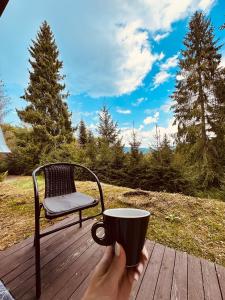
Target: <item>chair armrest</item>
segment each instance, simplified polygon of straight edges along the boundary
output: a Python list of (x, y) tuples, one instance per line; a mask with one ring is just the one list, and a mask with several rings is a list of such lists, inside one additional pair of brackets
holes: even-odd
[(99, 180), (95, 173), (88, 168), (82, 165), (78, 164), (73, 164), (73, 166), (81, 168), (87, 171), (88, 172), (94, 177), (95, 181), (97, 184), (99, 192), (100, 198), (102, 209), (103, 212), (105, 209), (104, 204), (104, 200), (102, 188)]
[(41, 167), (39, 167), (33, 171), (32, 174), (33, 183), (34, 191), (35, 207), (35, 211), (36, 213), (38, 209), (39, 211), (40, 207), (39, 196), (38, 185), (36, 177), (38, 172), (41, 172), (39, 171), (43, 168)]

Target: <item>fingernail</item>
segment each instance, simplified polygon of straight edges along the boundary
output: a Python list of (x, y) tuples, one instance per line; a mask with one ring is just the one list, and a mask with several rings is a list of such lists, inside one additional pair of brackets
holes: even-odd
[(119, 257), (120, 253), (120, 246), (116, 241), (115, 246), (115, 255)]
[(139, 264), (137, 268), (138, 272), (141, 274), (144, 268), (143, 264)]
[(134, 280), (137, 281), (139, 280), (140, 275), (137, 273), (135, 273), (134, 276)]

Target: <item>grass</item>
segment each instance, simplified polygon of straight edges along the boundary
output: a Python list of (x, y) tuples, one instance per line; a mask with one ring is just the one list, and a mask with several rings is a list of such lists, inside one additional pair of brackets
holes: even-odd
[[(214, 199), (205, 199), (186, 196), (179, 194), (172, 194), (160, 192), (148, 192), (143, 195), (130, 195), (126, 196), (126, 192), (132, 192), (132, 189), (103, 184), (103, 188), (106, 208), (121, 207), (134, 207), (141, 208), (151, 211), (151, 216), (147, 236), (149, 239), (154, 240), (170, 247), (184, 251), (197, 256), (203, 257), (219, 264), (225, 265), (225, 203)], [(30, 177), (15, 177), (17, 178), (0, 183), (0, 241), (0, 251), (33, 234), (34, 222), (34, 212), (33, 189), (32, 182)], [(97, 189), (95, 184), (91, 182), (77, 182), (77, 189), (82, 192), (85, 192), (93, 196), (98, 194)], [(50, 225), (54, 222), (42, 219), (42, 228)], [(94, 207), (84, 213), (88, 215), (97, 211)], [(40, 178), (39, 183), (43, 194), (43, 180)]]

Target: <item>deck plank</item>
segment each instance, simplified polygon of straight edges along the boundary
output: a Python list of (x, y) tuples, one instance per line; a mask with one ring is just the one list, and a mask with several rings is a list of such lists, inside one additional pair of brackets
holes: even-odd
[(216, 269), (218, 280), (220, 285), (220, 289), (222, 294), (223, 299), (225, 299), (225, 268), (219, 265), (216, 265)]
[(202, 270), (203, 278), (204, 291), (205, 295), (205, 300), (222, 300), (222, 297), (219, 284), (215, 266), (215, 264), (211, 262), (201, 259)]
[[(96, 250), (100, 248), (99, 247), (98, 245), (94, 243), (93, 245), (92, 245), (85, 251), (83, 253), (78, 259), (72, 263), (70, 263), (70, 266), (64, 270), (61, 274), (61, 276), (58, 276), (51, 285), (46, 288), (44, 295), (45, 297), (42, 299), (49, 299), (54, 298), (55, 300), (55, 295), (62, 290), (65, 290), (65, 292), (67, 292), (65, 287), (69, 279), (74, 276), (77, 277), (77, 280), (81, 280), (76, 275), (76, 274), (80, 274), (81, 276), (81, 270), (82, 270), (84, 274), (85, 272), (82, 267), (83, 265), (87, 266), (92, 264), (92, 259), (98, 257), (99, 257), (99, 251)], [(66, 298), (62, 298), (60, 299), (64, 299)]]
[[(81, 237), (90, 230), (91, 224), (90, 222), (88, 227), (87, 225), (82, 231), (78, 228), (79, 227), (75, 228), (73, 227), (65, 233), (62, 232), (62, 237), (58, 238), (59, 239), (55, 241), (55, 243), (50, 245), (46, 248), (44, 254), (41, 250), (41, 268), (42, 268), (52, 260), (56, 258), (59, 254), (66, 250), (71, 244), (73, 248), (75, 247), (74, 243)], [(35, 274), (35, 270), (34, 266), (35, 260), (33, 256), (29, 261), (29, 265), (27, 269), (23, 272), (23, 268), (18, 268), (21, 272), (21, 273), (22, 274), (7, 282), (3, 277), (4, 283), (8, 283), (9, 286), (12, 291), (18, 286), (20, 286), (24, 283), (27, 287), (27, 280), (28, 280)], [(63, 252), (63, 258), (65, 254)], [(19, 266), (23, 267), (24, 265)]]
[[(78, 287), (94, 268), (101, 258), (104, 250), (102, 246), (97, 252), (96, 249), (99, 248), (96, 244), (92, 244), (90, 248), (86, 251), (82, 257), (83, 261), (76, 265), (77, 270), (74, 273), (67, 281), (66, 283), (63, 287), (54, 297), (55, 300), (67, 299), (71, 297), (71, 296)], [(66, 276), (64, 277), (67, 277), (67, 269), (66, 272)]]
[[(0, 254), (5, 256), (6, 257), (13, 254), (13, 253), (18, 252), (19, 249), (23, 248), (28, 245), (32, 243), (33, 243), (33, 236), (30, 237), (13, 245), (5, 250), (1, 251), (0, 250)], [(42, 232), (46, 232), (50, 229), (48, 228), (54, 229), (64, 225), (70, 222), (74, 219), (75, 215), (68, 217), (44, 229)], [(41, 242), (43, 242), (50, 238), (50, 236), (46, 236), (41, 239)], [(54, 235), (58, 233), (58, 232), (55, 233), (51, 235)]]
[[(30, 243), (26, 243), (26, 239), (25, 241), (26, 245), (23, 247), (19, 247), (19, 249), (18, 250), (13, 252), (12, 255), (8, 255), (2, 260), (1, 265), (0, 274), (0, 278), (4, 278), (7, 274), (16, 269), (19, 265), (23, 264), (33, 256), (34, 256), (33, 245), (33, 238), (28, 238)], [(41, 249), (43, 250), (47, 245), (51, 244), (55, 237), (60, 236), (61, 236), (61, 232), (56, 232), (41, 239)], [(66, 224), (70, 221), (68, 220), (63, 220), (65, 221), (59, 224)], [(54, 228), (56, 228), (60, 226), (62, 226), (58, 224), (58, 226), (54, 226)]]
[[(48, 257), (54, 255), (56, 251), (56, 249), (59, 251), (64, 249), (64, 241), (67, 244), (71, 242), (70, 238), (68, 241), (68, 238), (69, 234), (78, 234), (78, 238), (80, 233), (79, 231), (79, 227), (77, 226), (73, 226), (69, 228), (67, 229), (69, 230), (62, 230), (61, 235), (55, 235), (52, 239), (47, 242), (43, 244), (41, 244), (41, 263), (43, 264), (46, 260), (49, 261)], [(15, 280), (15, 278), (21, 274), (26, 275), (24, 274), (29, 274), (28, 277), (32, 275), (30, 269), (34, 272), (33, 267), (35, 261), (34, 254), (34, 248), (32, 244), (31, 243), (30, 248), (32, 248), (27, 250), (33, 252), (30, 258), (23, 263), (19, 265), (16, 269), (6, 275), (2, 277), (4, 282), (4, 283), (8, 283), (14, 280)]]
[(201, 266), (199, 258), (193, 257), (195, 256), (188, 255), (188, 300), (204, 300), (204, 292), (202, 275)]
[(159, 244), (155, 244), (154, 248), (152, 252), (150, 260), (146, 269), (145, 275), (142, 281), (136, 297), (136, 299), (141, 300), (146, 299), (150, 300), (154, 298), (154, 293), (158, 278), (165, 249), (165, 246), (163, 246)]
[(174, 267), (175, 257), (175, 250), (167, 247), (166, 246), (165, 250), (159, 275), (154, 297), (155, 300), (162, 299), (168, 300), (170, 299), (172, 284)]
[(187, 254), (184, 252), (176, 251), (175, 263), (174, 270), (172, 287), (171, 296), (171, 300), (187, 300)]
[[(150, 258), (139, 280), (133, 287), (130, 299), (145, 300), (165, 300), (169, 299), (176, 300), (225, 300), (225, 268), (205, 260), (197, 258), (182, 252), (172, 249), (151, 241), (146, 241), (146, 245)], [(104, 248), (93, 242), (90, 231), (94, 219), (83, 223), (83, 227), (73, 226), (46, 237), (41, 240), (41, 259), (42, 293), (41, 300), (58, 299), (65, 299), (80, 300), (88, 286), (91, 274), (95, 266), (101, 258)], [(33, 238), (32, 237), (0, 253), (0, 278), (5, 284), (16, 300), (30, 300), (35, 299), (35, 275)], [(53, 225), (49, 229), (55, 228), (72, 221), (73, 216)]]
[(81, 300), (84, 294), (88, 287), (89, 282), (91, 278), (93, 271), (83, 280), (83, 281), (79, 286), (74, 292), (69, 299), (72, 300)]
[[(42, 282), (42, 289), (44, 294), (46, 288), (51, 285), (58, 276), (65, 270), (70, 266), (70, 264), (77, 260), (82, 254), (90, 245), (94, 241), (90, 237), (89, 231), (83, 234), (83, 228), (77, 238), (72, 244), (58, 255), (52, 259), (46, 264), (44, 266), (41, 270)], [(27, 294), (26, 297), (30, 297), (35, 294), (35, 272), (29, 279), (25, 281), (19, 286), (13, 290), (13, 294), (18, 295), (16, 296), (21, 297)], [(33, 270), (35, 270), (34, 267), (33, 265)], [(89, 228), (91, 227), (87, 227), (87, 229)]]
[(134, 282), (134, 285), (132, 289), (131, 296), (130, 298), (133, 299), (135, 299), (137, 295), (141, 285), (143, 279), (149, 262), (151, 259), (151, 257), (155, 244), (154, 242), (147, 240), (145, 244), (145, 246), (147, 250), (149, 258), (149, 260), (147, 264), (146, 264), (142, 273), (138, 282)]

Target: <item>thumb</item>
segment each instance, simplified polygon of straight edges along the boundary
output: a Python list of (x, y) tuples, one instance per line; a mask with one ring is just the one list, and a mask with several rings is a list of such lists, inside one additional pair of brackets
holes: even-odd
[(122, 246), (117, 242), (115, 244), (115, 254), (112, 261), (111, 265), (107, 272), (109, 277), (113, 280), (118, 281), (120, 281), (124, 273), (126, 266), (126, 255), (124, 250)]

